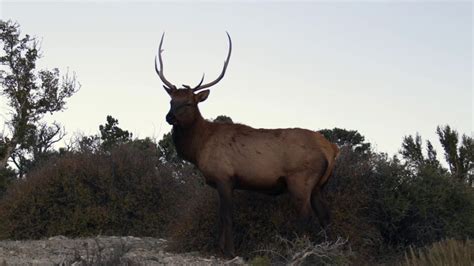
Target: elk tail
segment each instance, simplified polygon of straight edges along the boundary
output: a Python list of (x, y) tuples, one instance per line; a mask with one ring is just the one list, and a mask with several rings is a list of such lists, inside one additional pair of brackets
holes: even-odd
[(340, 151), (337, 145), (333, 143), (331, 143), (331, 147), (333, 151), (332, 156), (333, 157), (329, 157), (327, 161), (327, 166), (326, 170), (324, 174), (319, 181), (316, 186), (317, 188), (318, 186), (321, 190), (324, 187), (327, 182), (329, 178), (333, 172), (335, 166), (336, 160), (340, 152)]

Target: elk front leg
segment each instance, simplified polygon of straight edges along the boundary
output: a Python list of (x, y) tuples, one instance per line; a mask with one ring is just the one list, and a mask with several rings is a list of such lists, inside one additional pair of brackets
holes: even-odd
[(222, 252), (227, 256), (234, 256), (234, 250), (232, 222), (232, 211), (233, 207), (232, 198), (233, 187), (230, 183), (222, 182), (215, 184), (219, 194), (219, 217), (220, 229), (219, 246)]

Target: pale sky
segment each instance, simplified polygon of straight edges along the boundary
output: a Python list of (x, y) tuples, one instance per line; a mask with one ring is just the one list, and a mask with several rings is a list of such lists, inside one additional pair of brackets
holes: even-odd
[[(158, 2), (104, 1), (68, 2), (46, 2), (0, 1), (0, 18), (19, 22), (22, 32), (39, 37), (43, 54), (39, 67), (47, 68), (58, 67), (63, 71), (75, 72), (82, 86), (80, 91), (68, 100), (67, 110), (52, 117), (65, 126), (69, 137), (75, 132), (97, 134), (99, 125), (104, 124), (107, 114), (117, 118), (122, 128), (133, 132), (134, 136), (159, 138), (171, 128), (164, 120), (169, 108), (169, 98), (154, 70), (154, 59), (162, 32), (166, 32), (163, 57), (166, 77), (173, 83), (195, 85), (205, 71), (207, 82), (219, 76), (228, 47), (225, 31), (230, 33), (233, 43), (233, 52), (226, 75), (220, 83), (212, 88), (208, 100), (199, 106), (204, 118), (213, 118), (222, 114), (229, 116), (235, 121), (259, 128), (276, 128), (299, 127), (314, 130), (337, 127), (357, 130), (380, 151), (394, 154), (399, 150), (403, 136), (419, 132), (424, 140), (431, 139), (438, 149), (438, 155), (442, 156), (435, 133), (436, 126), (448, 124), (460, 132), (472, 136), (473, 114), (472, 80), (473, 76), (473, 2), (367, 1), (322, 2), (318, 1), (295, 2)], [(0, 110), (4, 116), (9, 109), (3, 103)]]

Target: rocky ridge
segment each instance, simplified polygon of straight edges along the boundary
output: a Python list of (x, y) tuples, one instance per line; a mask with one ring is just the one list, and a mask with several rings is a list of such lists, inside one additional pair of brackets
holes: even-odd
[(163, 239), (147, 237), (140, 238), (129, 236), (124, 237), (110, 236), (99, 236), (91, 238), (82, 238), (72, 239), (62, 236), (56, 236), (48, 239), (40, 240), (16, 241), (0, 241), (0, 266), (9, 265), (72, 265), (76, 266), (85, 265), (242, 265), (246, 263), (239, 256), (231, 260), (226, 260), (212, 256), (207, 258), (201, 256), (198, 252), (194, 252), (178, 254), (165, 251), (167, 240)]

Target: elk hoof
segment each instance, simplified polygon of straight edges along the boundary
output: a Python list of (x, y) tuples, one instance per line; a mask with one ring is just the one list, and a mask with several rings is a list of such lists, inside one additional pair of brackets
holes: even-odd
[(233, 258), (237, 257), (235, 255), (235, 250), (232, 248), (226, 248), (220, 247), (221, 251), (224, 256), (224, 257), (229, 258)]
[(229, 251), (225, 252), (225, 256), (229, 258), (234, 258), (236, 257), (235, 252), (236, 251), (231, 250), (233, 251)]

